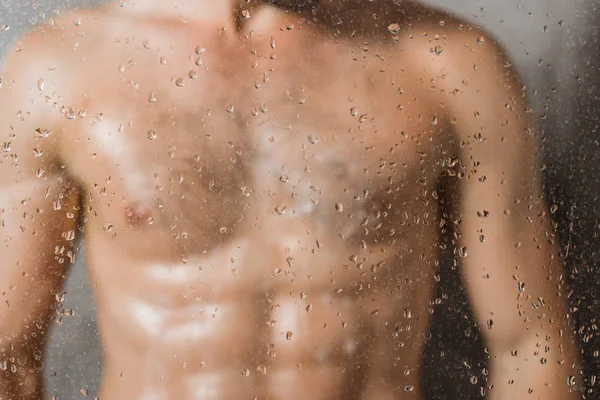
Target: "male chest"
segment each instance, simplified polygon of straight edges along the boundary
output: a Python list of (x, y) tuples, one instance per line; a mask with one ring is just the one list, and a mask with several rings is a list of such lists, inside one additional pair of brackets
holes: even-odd
[[(333, 224), (340, 235), (355, 235), (369, 215), (405, 208), (417, 190), (413, 182), (427, 180), (429, 185), (433, 174), (431, 151), (431, 124), (416, 113), (401, 112), (399, 96), (411, 97), (391, 75), (368, 68), (358, 62), (350, 66), (334, 57), (347, 53), (351, 62), (354, 52), (331, 43), (333, 54), (320, 64), (314, 62), (324, 49), (303, 53), (289, 49), (276, 54), (274, 41), (237, 47), (239, 58), (233, 61), (214, 48), (197, 46), (186, 51), (125, 54), (114, 69), (88, 98), (95, 115), (80, 132), (76, 151), (69, 152), (70, 163), (88, 192), (87, 201), (92, 215), (102, 215), (102, 226), (113, 226), (113, 232), (128, 229), (127, 210), (141, 203), (155, 225), (182, 234), (194, 229), (215, 232), (213, 240), (221, 233), (236, 234), (242, 220), (262, 224), (275, 219), (291, 221), (311, 219), (322, 225)], [(387, 87), (391, 81), (398, 87)]]

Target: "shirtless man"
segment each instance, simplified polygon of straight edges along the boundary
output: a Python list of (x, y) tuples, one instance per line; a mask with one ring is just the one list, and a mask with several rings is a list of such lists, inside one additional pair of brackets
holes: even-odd
[[(420, 354), (426, 340), (443, 232), (451, 232), (472, 304), (486, 341), (491, 373), (480, 389), (491, 399), (575, 399), (575, 353), (570, 334), (562, 280), (547, 206), (542, 199), (535, 133), (525, 94), (507, 57), (486, 33), (449, 16), (405, 1), (323, 2), (295, 1), (274, 5), (234, 0), (137, 0), (64, 14), (26, 35), (9, 54), (1, 77), (0, 102), (3, 154), (0, 166), (1, 216), (0, 399), (41, 399), (40, 373), (44, 341), (50, 321), (63, 319), (61, 282), (76, 253), (78, 236), (87, 248), (105, 354), (105, 372), (99, 398), (112, 400), (215, 399), (419, 399)], [(455, 209), (441, 207), (456, 198)]]

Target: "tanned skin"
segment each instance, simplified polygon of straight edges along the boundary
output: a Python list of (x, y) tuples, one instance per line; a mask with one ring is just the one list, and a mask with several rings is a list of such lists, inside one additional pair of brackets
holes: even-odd
[[(222, 0), (171, 1), (140, 0), (63, 14), (28, 34), (9, 52), (0, 77), (0, 126), (4, 150), (0, 167), (1, 248), (0, 289), (0, 399), (41, 399), (42, 351), (49, 326), (60, 318), (61, 284), (81, 242), (87, 252), (105, 355), (105, 371), (98, 397), (111, 400), (216, 399), (420, 399), (419, 365), (430, 316), (433, 286), (439, 266), (443, 232), (451, 232), (470, 300), (485, 339), (490, 365), (489, 381), (480, 383), (488, 399), (575, 399), (576, 354), (569, 329), (562, 277), (549, 210), (542, 196), (535, 129), (524, 89), (504, 52), (486, 32), (443, 13), (407, 2), (281, 1), (274, 5)], [(442, 212), (440, 204), (450, 192), (456, 200), (454, 212)]]

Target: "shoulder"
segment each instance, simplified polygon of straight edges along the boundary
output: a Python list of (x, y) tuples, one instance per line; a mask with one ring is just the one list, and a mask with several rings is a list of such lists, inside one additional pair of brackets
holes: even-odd
[(428, 13), (421, 13), (419, 18), (413, 17), (394, 37), (394, 46), (401, 55), (402, 63), (398, 67), (401, 73), (418, 78), (411, 81), (419, 82), (420, 91), (428, 104), (441, 107), (439, 114), (444, 118), (446, 123), (440, 126), (448, 126), (461, 137), (479, 129), (490, 129), (510, 121), (529, 124), (530, 110), (524, 87), (508, 54), (497, 39), (487, 30), (445, 13), (435, 11)]
[(372, 43), (377, 49), (387, 53), (389, 69), (400, 75), (409, 76), (424, 82), (435, 81), (436, 87), (442, 90), (453, 90), (465, 86), (463, 82), (473, 82), (471, 89), (463, 88), (468, 91), (489, 80), (508, 85), (518, 92), (519, 78), (506, 51), (492, 34), (485, 29), (441, 10), (406, 0), (397, 5), (395, 1), (387, 0), (376, 2), (343, 2), (334, 0), (330, 3), (322, 3), (316, 17), (323, 28), (331, 35), (342, 38), (352, 38), (351, 42)]
[(486, 82), (507, 85), (509, 90), (515, 94), (520, 90), (518, 74), (508, 54), (494, 35), (483, 28), (442, 12), (433, 12), (429, 15), (424, 15), (415, 22), (410, 23), (399, 33), (395, 39), (405, 58), (411, 62), (409, 68), (430, 80), (434, 80), (441, 90), (451, 90), (460, 89), (469, 91), (468, 87), (483, 89)]
[[(81, 72), (85, 70), (84, 61), (87, 55), (77, 52), (79, 46), (93, 36), (101, 35), (95, 29), (97, 15), (90, 11), (68, 13), (35, 27), (17, 41), (5, 56), (0, 75), (0, 140), (10, 149), (0, 167), (4, 174), (6, 168), (18, 159), (22, 167), (31, 166), (21, 172), (29, 174), (34, 166), (41, 167), (55, 162), (58, 150), (57, 145), (68, 136), (64, 134), (67, 121), (67, 112), (71, 107), (75, 107), (82, 97)], [(84, 31), (81, 29), (88, 18), (92, 22)]]
[(26, 61), (29, 67), (24, 70), (28, 72), (32, 68), (46, 66), (47, 61), (66, 62), (76, 58), (78, 54), (79, 44), (103, 37), (102, 32), (103, 23), (106, 18), (104, 12), (99, 10), (80, 10), (68, 12), (62, 15), (49, 19), (43, 23), (35, 26), (18, 40), (6, 54), (4, 70), (19, 65), (23, 68)]
[[(102, 26), (103, 12), (90, 10), (68, 12), (35, 27), (17, 41), (5, 56), (0, 75), (2, 82), (0, 94), (5, 100), (7, 96), (12, 98), (12, 103), (26, 103), (33, 104), (37, 103), (42, 93), (48, 96), (57, 95), (61, 97), (62, 101), (66, 101), (73, 89), (77, 87), (75, 78), (80, 75), (87, 58), (94, 53), (92, 43), (102, 37)], [(41, 97), (47, 101), (47, 97)]]
[[(401, 33), (397, 44), (403, 51), (404, 57), (410, 61), (410, 69), (421, 76), (425, 80), (432, 104), (441, 105), (440, 114), (444, 121), (443, 127), (449, 127), (454, 136), (461, 144), (461, 152), (468, 154), (480, 161), (485, 159), (491, 165), (493, 160), (502, 164), (519, 163), (534, 158), (536, 141), (533, 134), (535, 126), (525, 89), (507, 52), (493, 35), (484, 29), (453, 17), (440, 20), (424, 20)], [(463, 147), (467, 142), (471, 145)]]
[[(482, 154), (491, 159), (508, 160), (532, 154), (534, 141), (521, 133), (532, 132), (533, 127), (531, 111), (524, 87), (508, 54), (496, 38), (486, 30), (445, 13), (433, 12), (413, 19), (394, 36), (394, 46), (402, 56), (401, 73), (418, 78), (410, 80), (418, 85), (424, 101), (440, 117), (440, 132), (452, 133), (454, 139), (466, 143), (485, 141), (485, 145), (474, 147)], [(520, 143), (519, 151), (509, 151), (506, 143)]]

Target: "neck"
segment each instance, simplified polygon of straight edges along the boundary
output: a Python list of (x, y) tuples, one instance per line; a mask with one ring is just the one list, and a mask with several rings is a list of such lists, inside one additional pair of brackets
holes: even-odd
[(223, 25), (225, 27), (231, 27), (235, 26), (237, 15), (236, 11), (246, 2), (241, 0), (119, 0), (118, 4), (123, 13), (131, 15), (138, 15), (145, 18), (168, 19), (177, 20), (188, 23), (205, 23), (209, 22)]

